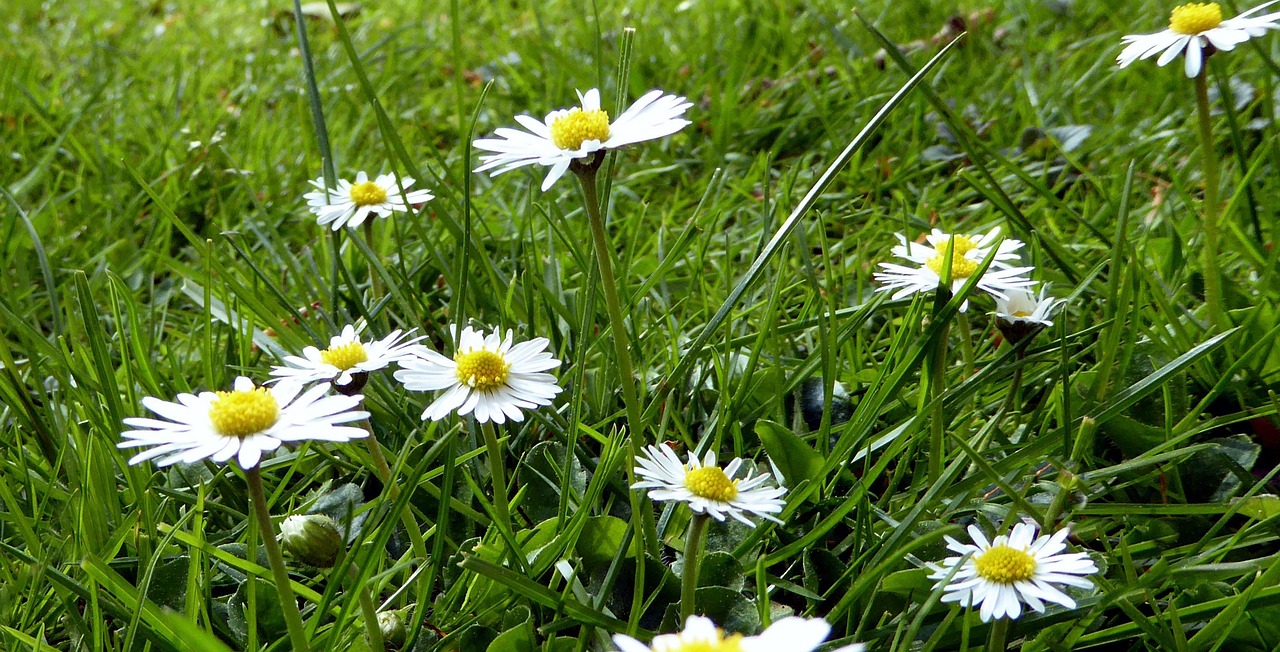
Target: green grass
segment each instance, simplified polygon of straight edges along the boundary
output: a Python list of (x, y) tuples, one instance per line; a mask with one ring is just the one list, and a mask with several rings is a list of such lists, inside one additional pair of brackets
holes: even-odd
[[(1280, 646), (1276, 475), (1280, 372), (1276, 89), (1280, 43), (1273, 34), (1212, 58), (1210, 84), (1242, 92), (1214, 121), (1226, 203), (1218, 257), (1232, 329), (1213, 333), (1203, 304), (1201, 187), (1193, 87), (1176, 64), (1115, 69), (1121, 35), (1163, 29), (1172, 3), (1010, 2), (971, 18), (971, 30), (843, 161), (839, 156), (910, 78), (862, 20), (907, 49), (910, 72), (927, 65), (947, 39), (928, 42), (949, 17), (941, 2), (865, 2), (856, 16), (841, 2), (368, 3), (339, 28), (327, 17), (307, 19), (309, 51), (300, 51), (290, 3), (13, 3), (0, 8), (0, 216), (0, 648), (80, 650), (290, 649), (267, 563), (241, 471), (233, 465), (131, 466), (117, 447), (124, 417), (144, 415), (141, 398), (226, 388), (240, 374), (263, 380), (273, 363), (364, 318), (375, 335), (412, 327), (445, 352), (453, 320), (516, 330), (517, 338), (550, 337), (564, 394), (521, 424), (499, 427), (518, 554), (504, 555), (484, 438), (471, 420), (419, 421), (429, 396), (404, 391), (386, 372), (370, 379), (364, 402), (393, 469), (396, 491), (385, 487), (364, 444), (309, 445), (276, 451), (261, 467), (276, 519), (318, 507), (364, 518), (335, 572), (289, 565), (313, 648), (366, 649), (360, 591), (408, 623), (405, 650), (609, 650), (613, 632), (643, 637), (675, 629), (688, 510), (656, 503), (657, 550), (649, 546), (628, 485), (627, 412), (584, 207), (572, 175), (540, 193), (541, 170), (477, 176), (470, 140), (574, 102), (574, 91), (600, 87), (606, 108), (615, 109), (625, 27), (637, 29), (622, 94), (630, 101), (652, 87), (691, 98), (688, 129), (611, 155), (606, 209), (619, 292), (641, 388), (645, 444), (666, 441), (784, 471), (790, 485), (783, 525), (710, 527), (698, 605), (726, 628), (749, 633), (789, 613), (828, 619), (834, 640), (868, 642), (871, 650), (981, 649), (992, 626), (939, 600), (921, 565), (947, 556), (942, 539), (975, 522), (989, 532), (1030, 518), (1050, 530), (1072, 524), (1072, 549), (1089, 552), (1102, 571), (1074, 608), (1023, 614), (1008, 635), (1022, 649), (1272, 650)], [(976, 292), (964, 322), (928, 299), (887, 301), (870, 279), (901, 233), (999, 227), (1027, 244), (1023, 261), (1067, 303), (1052, 327), (1019, 351), (1001, 342)], [(407, 173), (438, 196), (420, 214), (376, 221), (373, 240), (318, 228), (301, 197), (325, 166), (302, 59), (310, 54), (334, 171)], [(809, 429), (787, 399), (816, 378), (839, 381), (852, 395), (847, 416)], [(944, 392), (937, 396), (921, 369), (947, 337)], [(416, 556), (400, 523), (407, 511), (423, 529), (427, 555)], [(929, 481), (933, 423), (945, 426), (939, 481)], [(1062, 128), (1090, 126), (1082, 141)]]

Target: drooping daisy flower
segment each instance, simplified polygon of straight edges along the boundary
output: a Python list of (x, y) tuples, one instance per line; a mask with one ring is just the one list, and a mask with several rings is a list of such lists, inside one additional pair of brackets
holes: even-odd
[[(398, 180), (394, 173), (381, 175), (371, 182), (362, 170), (357, 176), (355, 184), (341, 178), (336, 188), (327, 190), (323, 177), (309, 182), (318, 189), (308, 193), (304, 196), (312, 213), (316, 215), (318, 224), (327, 225), (335, 232), (345, 226), (358, 227), (372, 214), (384, 219), (396, 211), (403, 212), (408, 210), (408, 205), (420, 204), (435, 198), (428, 190), (407, 191), (415, 180), (406, 176)], [(402, 197), (401, 186), (406, 191)]]
[[(913, 294), (932, 291), (939, 287), (950, 249), (951, 253), (951, 291), (956, 292), (976, 273), (993, 246), (997, 246), (994, 261), (977, 281), (977, 288), (999, 298), (1007, 298), (1004, 292), (1025, 289), (1036, 283), (1025, 276), (1033, 267), (1010, 267), (1007, 261), (1016, 256), (1012, 252), (1021, 247), (1022, 242), (1006, 240), (995, 245), (999, 235), (998, 228), (984, 236), (951, 235), (937, 231), (926, 237), (931, 245), (909, 243), (902, 234), (897, 234), (901, 244), (893, 249), (893, 253), (917, 265), (913, 267), (890, 263), (879, 263), (883, 271), (874, 274), (875, 281), (882, 284), (876, 292), (894, 291), (893, 299), (905, 298)], [(965, 311), (969, 302), (965, 301), (959, 310)]]
[[(825, 640), (830, 630), (830, 625), (818, 618), (787, 617), (777, 621), (757, 636), (743, 636), (739, 634), (727, 634), (716, 627), (713, 621), (701, 616), (689, 616), (681, 633), (657, 635), (648, 646), (629, 636), (618, 634), (613, 636), (613, 641), (619, 652), (780, 652), (812, 652)], [(862, 643), (840, 647), (832, 652), (863, 652), (866, 648)]]
[(540, 188), (546, 192), (569, 168), (571, 163), (590, 156), (596, 152), (663, 137), (675, 133), (691, 123), (681, 117), (692, 104), (683, 97), (665, 94), (660, 90), (649, 91), (611, 122), (607, 112), (601, 109), (599, 91), (593, 88), (584, 94), (579, 93), (581, 107), (550, 112), (542, 122), (528, 115), (520, 115), (515, 118), (527, 131), (502, 127), (495, 131), (496, 138), (480, 139), (473, 142), (475, 148), (495, 153), (480, 156), (482, 163), (475, 172), (491, 171), (492, 176), (533, 164), (551, 167)]
[(455, 411), (460, 415), (474, 414), (478, 422), (505, 423), (507, 418), (518, 422), (523, 420), (522, 410), (549, 404), (562, 389), (552, 375), (544, 372), (558, 367), (561, 363), (545, 350), (549, 344), (549, 339), (539, 338), (513, 345), (513, 332), (508, 330), (505, 339), (496, 331), (486, 337), (483, 330), (475, 330), (468, 326), (459, 333), (457, 349), (452, 360), (424, 347), (418, 348), (418, 356), (401, 361), (401, 369), (393, 374), (408, 390), (423, 391), (447, 390), (422, 412), (422, 419), (440, 420)]
[(1231, 19), (1223, 20), (1221, 6), (1217, 3), (1193, 3), (1177, 6), (1172, 11), (1168, 29), (1152, 34), (1127, 35), (1121, 40), (1126, 46), (1117, 59), (1119, 67), (1126, 67), (1138, 59), (1146, 59), (1160, 53), (1156, 62), (1160, 67), (1165, 65), (1185, 51), (1185, 73), (1187, 77), (1195, 77), (1200, 73), (1205, 49), (1211, 47), (1210, 51), (1229, 51), (1250, 38), (1263, 35), (1267, 30), (1280, 29), (1280, 12), (1255, 16), (1252, 15), (1276, 2), (1272, 0)]
[(990, 542), (979, 528), (971, 525), (968, 531), (976, 545), (963, 544), (947, 536), (948, 548), (962, 556), (946, 558), (940, 565), (931, 564), (930, 579), (939, 580), (935, 587), (941, 586), (954, 567), (961, 565), (944, 588), (943, 602), (957, 602), (967, 607), (980, 606), (980, 617), (983, 623), (995, 618), (1017, 619), (1020, 615), (1022, 602), (1041, 614), (1045, 609), (1045, 602), (1053, 602), (1073, 609), (1076, 605), (1075, 601), (1052, 584), (1058, 584), (1091, 589), (1094, 583), (1083, 576), (1099, 572), (1096, 566), (1086, 553), (1063, 553), (1070, 528), (1065, 528), (1052, 535), (1036, 537), (1037, 527), (1024, 523), (1014, 525), (1011, 534), (998, 536)]
[(117, 444), (119, 448), (152, 446), (129, 459), (129, 465), (153, 459), (159, 467), (179, 462), (190, 463), (207, 458), (220, 463), (235, 457), (244, 470), (256, 467), (263, 453), (275, 450), (283, 443), (313, 440), (340, 442), (366, 437), (368, 433), (362, 428), (338, 425), (367, 418), (370, 414), (355, 409), (362, 400), (362, 396), (327, 395), (330, 385), (318, 384), (304, 392), (299, 383), (282, 383), (269, 387), (258, 387), (247, 377), (235, 379), (233, 391), (203, 392), (199, 395), (179, 394), (176, 403), (149, 397), (143, 398), (143, 405), (165, 420), (146, 418), (126, 418), (123, 423), (136, 429), (121, 433), (125, 440)]
[(359, 336), (365, 325), (358, 326), (346, 325), (340, 335), (333, 336), (327, 349), (321, 350), (313, 346), (304, 348), (302, 357), (288, 355), (282, 359), (287, 365), (274, 367), (270, 374), (275, 377), (272, 381), (289, 380), (305, 383), (321, 381), (333, 381), (339, 387), (347, 386), (356, 376), (380, 369), (394, 363), (413, 358), (420, 346), (415, 344), (424, 337), (420, 337), (405, 340), (412, 332), (393, 331), (383, 339), (363, 342)]
[(1047, 296), (1048, 284), (1042, 287), (1038, 296), (1027, 290), (1009, 291), (1007, 298), (996, 297), (996, 309), (992, 314), (996, 316), (998, 321), (1035, 327), (1049, 327), (1054, 324), (1049, 318), (1057, 306), (1065, 300)]
[(754, 528), (754, 523), (745, 516), (746, 512), (782, 524), (773, 514), (781, 512), (786, 504), (779, 498), (787, 492), (783, 487), (762, 487), (770, 477), (769, 473), (737, 479), (732, 479), (742, 465), (742, 459), (735, 458), (723, 469), (717, 466), (715, 452), (708, 451), (701, 462), (691, 453), (686, 464), (666, 443), (646, 447), (644, 456), (636, 456), (636, 473), (645, 479), (632, 485), (632, 489), (651, 489), (650, 498), (659, 501), (679, 501), (687, 503), (694, 513), (705, 513), (722, 522), (727, 515)]

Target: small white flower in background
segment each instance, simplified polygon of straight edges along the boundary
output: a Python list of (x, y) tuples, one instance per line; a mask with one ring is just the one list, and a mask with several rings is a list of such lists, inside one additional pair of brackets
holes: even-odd
[[(789, 617), (778, 620), (758, 635), (727, 634), (716, 627), (713, 621), (703, 616), (689, 616), (681, 633), (657, 635), (648, 646), (629, 636), (619, 634), (613, 635), (613, 642), (619, 652), (812, 652), (825, 640), (830, 631), (830, 625), (820, 618)], [(831, 652), (864, 652), (865, 644), (853, 644), (839, 648)]]
[(1042, 286), (1038, 296), (1027, 290), (1010, 291), (1007, 298), (996, 298), (996, 310), (992, 313), (1001, 322), (1031, 326), (1049, 327), (1054, 324), (1050, 318), (1053, 312), (1065, 300), (1047, 296), (1048, 285)]
[(257, 466), (264, 452), (273, 451), (283, 443), (313, 440), (340, 442), (366, 437), (368, 433), (362, 428), (338, 425), (367, 418), (370, 414), (355, 409), (362, 400), (362, 396), (327, 395), (330, 384), (319, 384), (304, 392), (299, 383), (282, 383), (268, 387), (258, 387), (247, 377), (235, 379), (232, 391), (179, 394), (176, 403), (147, 396), (142, 400), (144, 406), (165, 420), (146, 418), (126, 418), (123, 423), (136, 429), (121, 433), (125, 440), (117, 444), (119, 448), (151, 446), (129, 459), (129, 465), (155, 458), (155, 465), (164, 466), (178, 462), (192, 463), (206, 458), (221, 463), (235, 457), (243, 470)]
[(454, 411), (461, 415), (473, 414), (478, 422), (505, 423), (506, 419), (518, 422), (523, 420), (522, 410), (549, 404), (562, 390), (554, 376), (544, 372), (559, 367), (560, 361), (544, 350), (551, 344), (547, 338), (539, 338), (513, 345), (513, 332), (508, 330), (505, 339), (496, 331), (486, 336), (483, 330), (476, 330), (468, 326), (459, 333), (457, 349), (452, 359), (424, 347), (418, 348), (418, 356), (400, 361), (401, 368), (393, 376), (411, 391), (447, 390), (422, 412), (422, 419), (441, 420)]
[(474, 172), (492, 171), (491, 177), (525, 166), (536, 164), (551, 167), (540, 188), (545, 192), (569, 170), (570, 164), (602, 150), (612, 149), (673, 134), (691, 123), (681, 117), (692, 104), (683, 97), (665, 94), (660, 90), (649, 91), (611, 122), (607, 112), (601, 109), (599, 90), (593, 89), (579, 95), (581, 107), (550, 112), (542, 122), (528, 115), (519, 115), (514, 119), (529, 131), (501, 127), (495, 131), (496, 138), (479, 139), (473, 142), (474, 148), (495, 153), (480, 156), (482, 163)]
[(1231, 19), (1223, 20), (1219, 3), (1191, 3), (1175, 7), (1171, 14), (1169, 28), (1157, 33), (1124, 36), (1122, 41), (1126, 46), (1116, 60), (1120, 68), (1126, 67), (1137, 60), (1150, 58), (1158, 53), (1157, 65), (1165, 66), (1181, 53), (1185, 53), (1185, 73), (1187, 77), (1195, 77), (1200, 73), (1204, 56), (1203, 50), (1210, 46), (1217, 51), (1229, 51), (1251, 38), (1263, 35), (1267, 30), (1280, 29), (1280, 11), (1259, 16), (1252, 15), (1276, 2), (1272, 0)]
[(360, 335), (364, 328), (363, 323), (358, 326), (346, 325), (340, 334), (331, 338), (328, 348), (323, 350), (313, 346), (304, 348), (302, 357), (288, 355), (282, 359), (287, 365), (274, 367), (270, 373), (274, 377), (271, 382), (288, 380), (306, 383), (321, 381), (332, 381), (340, 387), (351, 383), (353, 374), (372, 372), (414, 357), (420, 347), (417, 343), (423, 336), (405, 340), (413, 331), (405, 332), (395, 330), (381, 340), (362, 341)]
[[(1032, 271), (1033, 267), (1012, 267), (1007, 262), (1017, 256), (1013, 252), (1023, 245), (1017, 240), (999, 240), (999, 229), (994, 229), (984, 236), (972, 236), (949, 234), (936, 230), (927, 237), (929, 245), (911, 243), (900, 234), (896, 234), (901, 243), (892, 250), (894, 254), (914, 264), (909, 266), (892, 263), (879, 263), (883, 271), (874, 274), (874, 280), (882, 285), (875, 290), (881, 292), (894, 291), (892, 299), (901, 299), (913, 294), (934, 291), (940, 284), (950, 249), (951, 252), (951, 292), (958, 292), (979, 269), (982, 262), (992, 251), (991, 246), (997, 246), (994, 260), (977, 282), (976, 288), (998, 298), (1008, 298), (1005, 293), (1032, 287), (1036, 282), (1024, 276)], [(967, 311), (968, 301), (964, 301), (960, 310)]]
[(636, 474), (645, 479), (632, 485), (631, 489), (650, 489), (649, 497), (657, 501), (678, 501), (687, 503), (693, 512), (707, 514), (720, 521), (724, 521), (727, 515), (754, 528), (754, 523), (745, 516), (749, 513), (779, 523), (783, 522), (772, 515), (782, 511), (786, 502), (780, 499), (786, 492), (785, 488), (761, 486), (771, 478), (769, 473), (737, 479), (732, 479), (742, 465), (742, 459), (735, 458), (723, 469), (716, 465), (716, 453), (708, 451), (701, 462), (691, 453), (684, 463), (668, 444), (645, 447), (645, 455), (636, 457)]
[[(1045, 602), (1052, 602), (1075, 609), (1075, 601), (1052, 584), (1058, 584), (1088, 589), (1093, 587), (1092, 581), (1083, 577), (1099, 572), (1096, 566), (1086, 553), (1064, 553), (1070, 528), (1065, 528), (1052, 535), (1036, 536), (1037, 528), (1025, 522), (1014, 526), (1010, 534), (998, 536), (990, 542), (979, 528), (971, 525), (968, 531), (976, 545), (963, 544), (948, 536), (948, 548), (962, 556), (946, 558), (940, 565), (932, 564), (930, 578), (938, 581), (934, 588), (943, 587), (942, 602), (957, 602), (966, 607), (980, 606), (980, 617), (983, 623), (995, 618), (1017, 619), (1021, 614), (1022, 602), (1041, 614), (1045, 611)], [(958, 569), (948, 582), (946, 578), (958, 564)]]
[[(407, 191), (416, 182), (407, 176), (398, 180), (395, 174), (383, 174), (371, 182), (365, 172), (361, 171), (357, 175), (355, 183), (340, 179), (336, 188), (327, 190), (322, 177), (310, 182), (317, 190), (308, 193), (304, 196), (312, 213), (316, 215), (318, 224), (327, 225), (335, 232), (345, 226), (358, 227), (372, 214), (384, 219), (396, 211), (406, 212), (409, 205), (421, 204), (435, 198), (428, 190)], [(405, 195), (401, 195), (401, 187), (405, 188)]]

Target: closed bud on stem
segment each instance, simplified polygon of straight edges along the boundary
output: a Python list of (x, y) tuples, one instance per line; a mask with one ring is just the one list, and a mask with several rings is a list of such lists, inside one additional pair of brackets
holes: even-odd
[(377, 614), (377, 623), (387, 649), (397, 649), (403, 645), (407, 638), (404, 616), (401, 610), (381, 612)]
[(281, 524), (281, 539), (282, 547), (296, 558), (309, 565), (321, 568), (331, 568), (344, 545), (344, 541), (334, 520), (328, 516), (320, 514), (292, 515)]

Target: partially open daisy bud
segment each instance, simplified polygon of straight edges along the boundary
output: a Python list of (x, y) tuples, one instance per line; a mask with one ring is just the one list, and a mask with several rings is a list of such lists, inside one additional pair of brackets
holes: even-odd
[(403, 610), (383, 611), (377, 614), (377, 622), (385, 645), (390, 649), (397, 649), (405, 644), (407, 636)]
[(283, 548), (295, 557), (307, 564), (320, 568), (331, 568), (344, 545), (343, 538), (334, 520), (328, 516), (322, 514), (291, 515), (281, 524), (281, 541)]

